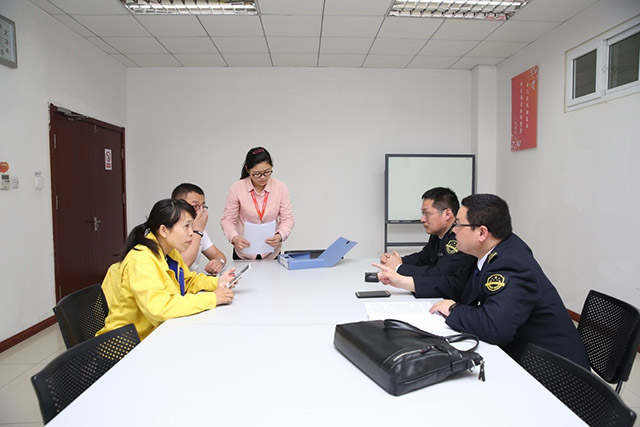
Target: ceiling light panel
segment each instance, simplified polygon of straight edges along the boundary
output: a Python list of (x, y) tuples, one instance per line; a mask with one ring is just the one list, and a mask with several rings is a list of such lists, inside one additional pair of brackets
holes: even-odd
[(244, 1), (238, 0), (121, 0), (122, 4), (135, 14), (149, 14), (162, 15), (173, 14), (186, 15), (190, 14), (227, 15), (257, 15), (255, 0), (248, 0)]
[(526, 4), (530, 0), (508, 1), (468, 0), (417, 1), (395, 0), (393, 5), (389, 13), (390, 16), (400, 16), (434, 18), (480, 19), (491, 20), (507, 20), (517, 11)]

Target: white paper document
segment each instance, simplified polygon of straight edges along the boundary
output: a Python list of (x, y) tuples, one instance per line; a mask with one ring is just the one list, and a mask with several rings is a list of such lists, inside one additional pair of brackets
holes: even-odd
[(274, 248), (266, 243), (265, 242), (266, 239), (275, 235), (276, 227), (276, 221), (275, 220), (261, 224), (256, 224), (248, 222), (244, 222), (244, 238), (250, 242), (250, 247), (244, 249), (242, 253), (249, 254), (260, 254), (273, 252)]
[(365, 309), (368, 316), (369, 320), (375, 320), (394, 319), (404, 321), (426, 331), (439, 335), (450, 334), (453, 330), (445, 323), (445, 319), (442, 315), (429, 313), (429, 309), (433, 304), (429, 302), (383, 302), (381, 303), (365, 303)]

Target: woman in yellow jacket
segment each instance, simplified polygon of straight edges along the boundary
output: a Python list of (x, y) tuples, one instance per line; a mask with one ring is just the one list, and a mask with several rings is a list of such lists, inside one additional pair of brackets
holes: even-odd
[(167, 319), (189, 315), (213, 308), (218, 305), (231, 303), (233, 299), (233, 269), (228, 270), (218, 278), (189, 271), (180, 254), (184, 250), (191, 244), (193, 233), (192, 224), (196, 214), (194, 208), (184, 200), (166, 199), (156, 203), (152, 209), (146, 222), (135, 227), (128, 236), (120, 261), (110, 267), (102, 284), (102, 288), (108, 303), (109, 311), (104, 328), (98, 331), (98, 335), (128, 324), (134, 324), (141, 339), (145, 338), (159, 325)]

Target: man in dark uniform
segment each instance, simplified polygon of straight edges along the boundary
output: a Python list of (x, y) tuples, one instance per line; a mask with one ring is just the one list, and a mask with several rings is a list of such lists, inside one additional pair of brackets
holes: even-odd
[(456, 195), (450, 188), (436, 187), (425, 192), (422, 196), (421, 221), (426, 231), (430, 236), (428, 243), (421, 251), (402, 257), (396, 252), (383, 254), (380, 259), (381, 264), (393, 269), (402, 275), (414, 277), (452, 275), (461, 268), (475, 264), (476, 258), (458, 251), (456, 238), (452, 225), (459, 208), (459, 203)]
[(459, 271), (456, 275), (444, 277), (430, 277), (412, 287), (406, 277), (402, 276), (383, 266), (379, 276), (382, 283), (411, 290), (418, 297), (442, 297), (446, 299), (431, 306), (431, 312), (438, 312), (446, 317), (446, 323), (454, 329), (475, 334), (482, 340), (499, 346), (514, 359), (518, 360), (525, 345), (530, 342), (561, 355), (589, 369), (589, 364), (585, 348), (571, 319), (558, 293), (533, 256), (531, 249), (516, 235), (512, 233), (511, 220), (506, 202), (495, 195), (480, 194), (465, 197), (453, 227), (456, 232), (459, 250), (478, 257), (477, 265)]

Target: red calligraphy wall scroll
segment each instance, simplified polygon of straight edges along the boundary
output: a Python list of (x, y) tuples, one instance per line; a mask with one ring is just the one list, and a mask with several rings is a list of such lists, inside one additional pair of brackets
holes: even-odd
[(537, 104), (538, 82), (538, 66), (535, 66), (520, 74), (512, 79), (512, 114), (511, 137), (511, 151), (517, 151), (536, 147), (537, 143)]

